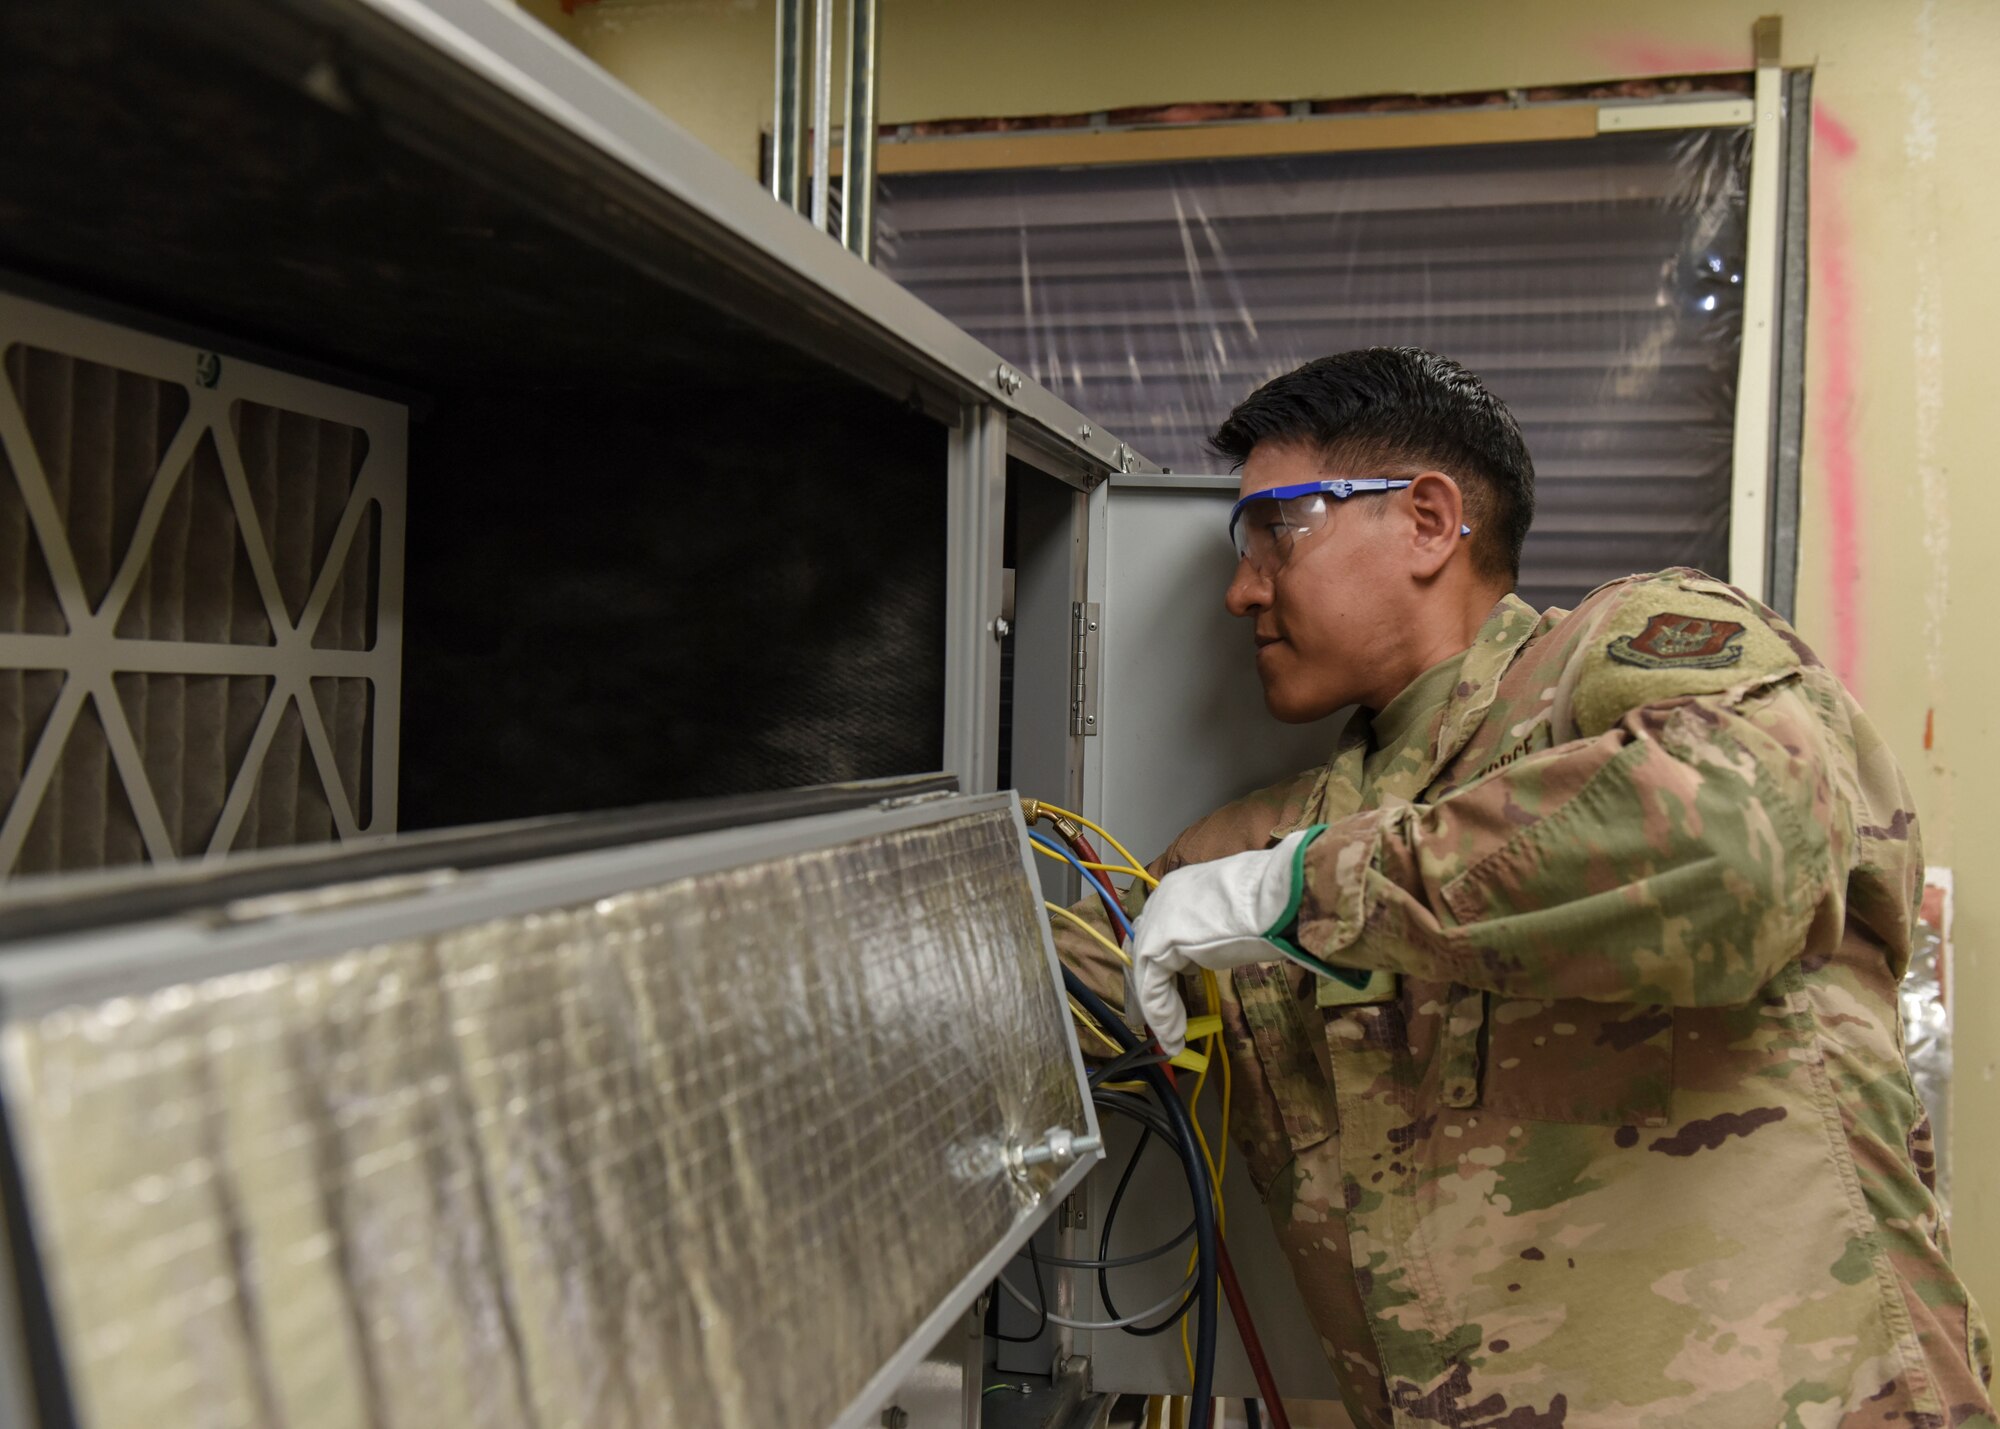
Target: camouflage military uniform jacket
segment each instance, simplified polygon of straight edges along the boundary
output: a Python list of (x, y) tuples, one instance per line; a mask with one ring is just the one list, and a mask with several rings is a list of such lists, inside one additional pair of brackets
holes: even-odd
[[(1371, 1426), (1992, 1425), (1990, 1351), (1978, 1314), (1951, 1268), (1929, 1180), (1928, 1127), (1903, 1059), (1895, 988), (1907, 961), (1923, 866), (1907, 788), (1870, 722), (1786, 624), (1734, 589), (1685, 569), (1611, 584), (1567, 614), (1503, 600), (1449, 678), (1420, 680), (1386, 744), (1355, 719), (1327, 767), (1228, 806), (1187, 830), (1155, 865), (1157, 872), (1268, 843), (1298, 827), (1327, 824), (1305, 858), (1299, 942), (1328, 963), (1375, 973), (1357, 990), (1279, 961), (1234, 972), (1222, 1008), (1243, 1149), (1357, 1423)], [(1118, 976), (1077, 937), (1062, 938), (1064, 956), (1115, 996)]]

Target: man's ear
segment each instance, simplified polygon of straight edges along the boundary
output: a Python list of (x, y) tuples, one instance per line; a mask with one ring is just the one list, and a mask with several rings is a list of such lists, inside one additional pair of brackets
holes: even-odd
[(1420, 579), (1428, 579), (1438, 574), (1463, 541), (1464, 507), (1463, 494), (1455, 481), (1445, 473), (1426, 471), (1414, 477), (1404, 494), (1412, 517), (1411, 552), (1414, 560), (1413, 573)]

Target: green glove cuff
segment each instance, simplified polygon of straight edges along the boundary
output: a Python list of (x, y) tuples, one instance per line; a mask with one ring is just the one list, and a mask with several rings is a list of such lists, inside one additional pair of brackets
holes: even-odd
[(1303, 896), (1304, 872), (1303, 867), (1307, 849), (1327, 827), (1324, 823), (1309, 827), (1294, 849), (1290, 900), (1284, 912), (1274, 926), (1262, 935), (1288, 958), (1318, 975), (1358, 990), (1368, 986), (1372, 976), (1368, 971), (1342, 968), (1326, 963), (1303, 950), (1296, 942), (1298, 918)]

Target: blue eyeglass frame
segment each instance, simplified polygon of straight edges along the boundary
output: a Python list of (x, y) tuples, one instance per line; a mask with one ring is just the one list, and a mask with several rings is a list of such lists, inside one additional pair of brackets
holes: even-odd
[[(1232, 548), (1240, 550), (1236, 537), (1236, 530), (1241, 514), (1251, 503), (1264, 500), (1283, 500), (1318, 494), (1329, 495), (1335, 499), (1343, 501), (1356, 494), (1380, 493), (1410, 487), (1412, 479), (1370, 478), (1337, 478), (1277, 487), (1255, 492), (1238, 500), (1232, 507), (1229, 522), (1229, 537)], [(1468, 537), (1472, 534), (1470, 525), (1461, 525), (1461, 537)]]

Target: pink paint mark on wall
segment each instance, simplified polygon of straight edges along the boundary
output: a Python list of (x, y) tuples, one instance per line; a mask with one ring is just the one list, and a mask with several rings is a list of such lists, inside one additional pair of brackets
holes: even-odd
[(1831, 157), (1844, 160), (1851, 157), (1857, 151), (1858, 143), (1850, 130), (1834, 115), (1822, 108), (1814, 112), (1814, 135), (1816, 143)]
[[(1841, 679), (1857, 693), (1862, 651), (1860, 619), (1862, 580), (1858, 502), (1861, 477), (1854, 433), (1857, 386), (1856, 306), (1846, 194), (1849, 165), (1859, 148), (1856, 136), (1836, 115), (1821, 107), (1814, 109), (1811, 202), (1812, 322), (1818, 348), (1815, 385), (1810, 404), (1825, 483), (1824, 495), (1830, 530), (1829, 571), (1832, 623), (1831, 663)], [(1753, 56), (1719, 47), (1678, 43), (1646, 35), (1632, 34), (1602, 37), (1589, 45), (1598, 58), (1623, 75), (1689, 74), (1750, 69)]]
[(1825, 493), (1830, 531), (1829, 574), (1833, 641), (1831, 662), (1837, 675), (1857, 694), (1861, 654), (1860, 613), (1861, 572), (1858, 502), (1860, 475), (1854, 435), (1857, 345), (1850, 234), (1845, 201), (1848, 163), (1859, 148), (1856, 138), (1835, 116), (1820, 108), (1815, 111), (1811, 207), (1812, 288), (1820, 348), (1819, 375), (1811, 405), (1825, 479)]
[(1691, 45), (1634, 35), (1607, 37), (1593, 42), (1589, 47), (1599, 58), (1613, 67), (1620, 77), (1691, 74), (1749, 70), (1753, 60), (1747, 47), (1741, 52), (1714, 46)]

